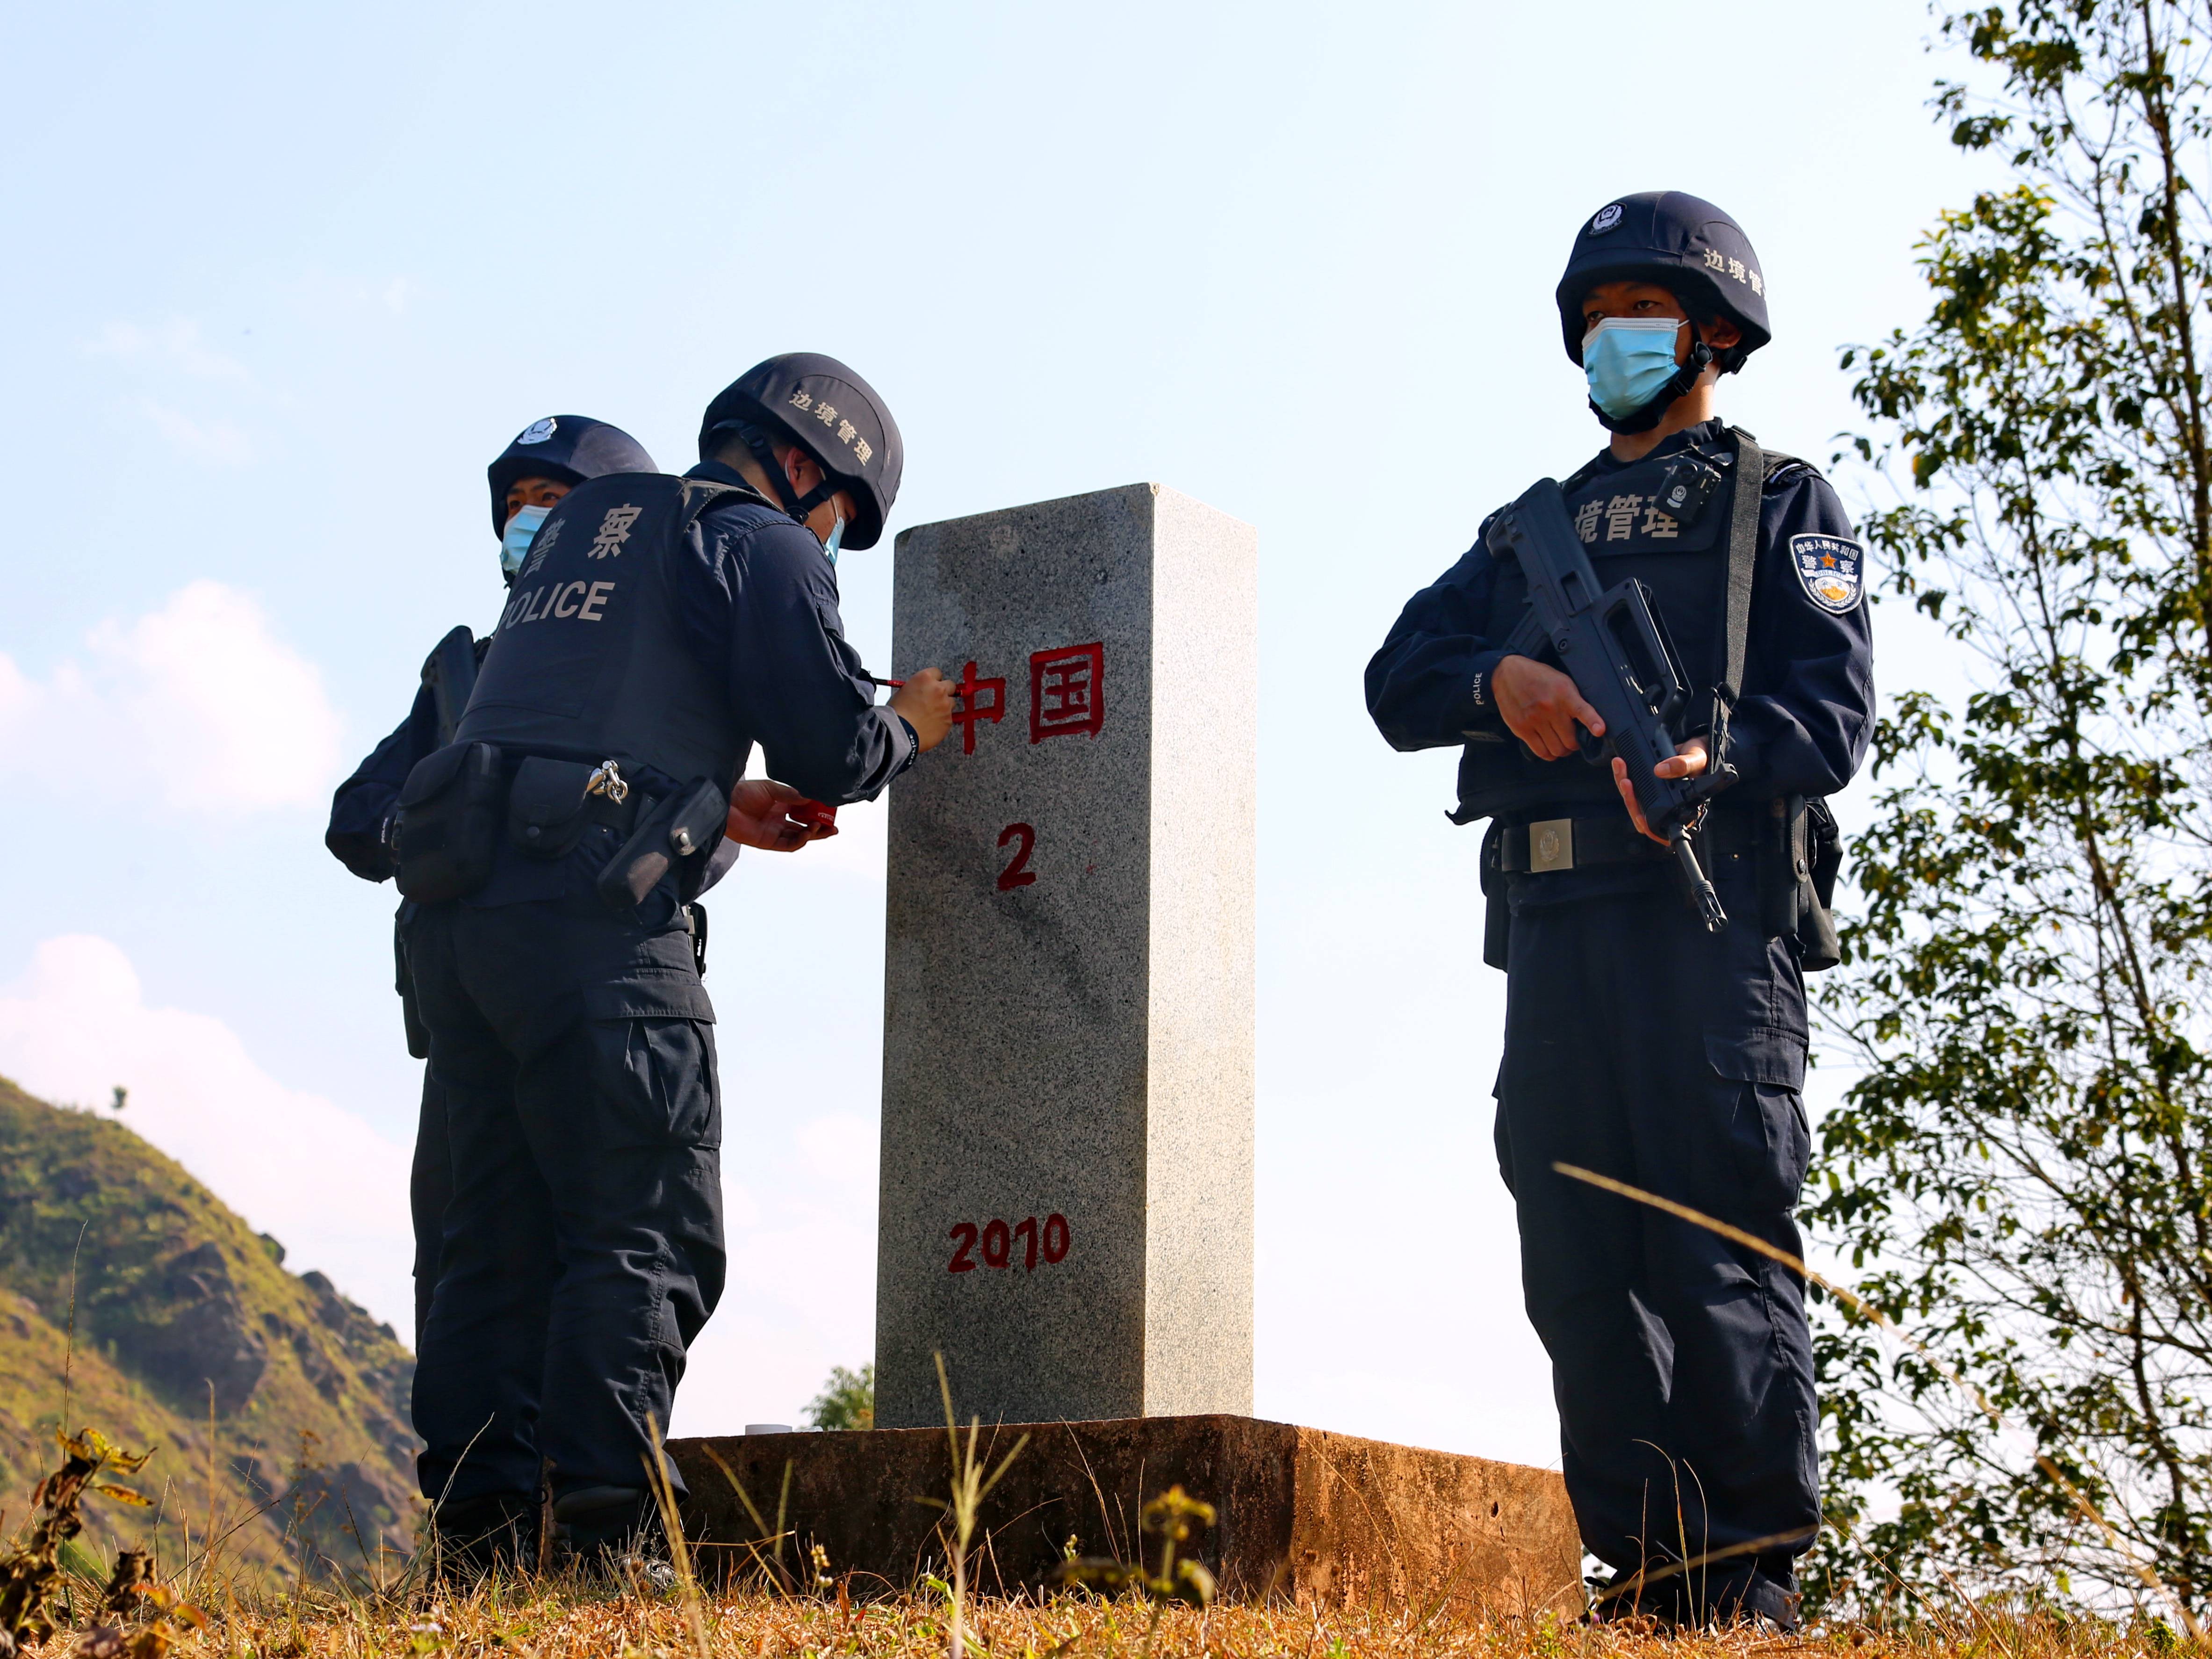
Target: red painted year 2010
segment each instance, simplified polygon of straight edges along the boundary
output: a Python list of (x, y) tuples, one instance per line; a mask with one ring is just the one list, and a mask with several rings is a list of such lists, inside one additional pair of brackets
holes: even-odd
[(1068, 1255), (1071, 1242), (1069, 1224), (1065, 1215), (1054, 1212), (1041, 1223), (1033, 1216), (1011, 1226), (1003, 1220), (994, 1218), (981, 1226), (965, 1222), (954, 1225), (948, 1235), (957, 1246), (946, 1270), (956, 1274), (979, 1267), (1006, 1268), (1014, 1261), (1017, 1244), (1020, 1247), (1021, 1265), (1025, 1272), (1036, 1272), (1041, 1261), (1047, 1265), (1059, 1264)]

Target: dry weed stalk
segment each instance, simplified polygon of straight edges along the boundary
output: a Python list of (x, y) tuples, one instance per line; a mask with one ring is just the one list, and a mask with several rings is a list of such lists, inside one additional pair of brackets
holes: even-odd
[(667, 1462), (657, 1422), (650, 1413), (647, 1415), (651, 1455), (645, 1460), (653, 1496), (659, 1508), (685, 1617), (697, 1659), (711, 1659), (708, 1627), (699, 1589), (668, 1471)]
[[(784, 1595), (793, 1594), (793, 1585), (782, 1561), (782, 1547), (790, 1535), (787, 1524), (793, 1468), (788, 1459), (785, 1464), (775, 1522), (771, 1528), (736, 1473), (709, 1441), (701, 1441), (701, 1448), (719, 1469), (738, 1498), (758, 1532), (757, 1538), (739, 1544), (750, 1558), (758, 1576)], [(765, 1545), (773, 1553), (764, 1557), (761, 1551)]]
[[(133, 1476), (144, 1468), (153, 1453), (129, 1454), (112, 1445), (96, 1429), (84, 1428), (74, 1436), (56, 1432), (64, 1463), (39, 1483), (32, 1494), (33, 1518), (19, 1544), (0, 1554), (0, 1655), (7, 1658), (54, 1635), (53, 1606), (68, 1571), (64, 1550), (82, 1530), (82, 1504), (94, 1492), (137, 1507), (152, 1507), (153, 1499), (106, 1477), (110, 1472)], [(198, 1624), (202, 1616), (168, 1591), (148, 1583), (148, 1557), (139, 1551), (120, 1553), (104, 1595), (103, 1607), (119, 1615), (134, 1613), (144, 1603), (154, 1607), (155, 1618), (127, 1647), (120, 1632), (108, 1628), (105, 1644), (118, 1659), (159, 1659), (169, 1644), (171, 1618)]]
[(962, 1443), (943, 1356), (940, 1352), (934, 1356), (945, 1415), (951, 1462), (949, 1499), (918, 1498), (915, 1501), (943, 1510), (945, 1520), (939, 1530), (945, 1539), (951, 1578), (946, 1592), (949, 1607), (947, 1647), (949, 1659), (963, 1659), (966, 1640), (968, 1557), (982, 1500), (998, 1485), (1030, 1437), (1024, 1433), (988, 1477), (976, 1455), (981, 1419), (972, 1419), (965, 1447)]
[(1148, 1573), (1141, 1559), (1128, 1565), (1109, 1558), (1070, 1559), (1055, 1571), (1059, 1583), (1085, 1585), (1112, 1596), (1134, 1590), (1148, 1602), (1151, 1609), (1144, 1644), (1145, 1654), (1152, 1654), (1164, 1613), (1173, 1603), (1185, 1603), (1204, 1611), (1212, 1606), (1217, 1588), (1212, 1575), (1202, 1564), (1178, 1553), (1199, 1528), (1212, 1528), (1217, 1518), (1212, 1505), (1188, 1496), (1179, 1484), (1150, 1501), (1140, 1514), (1140, 1529), (1161, 1540), (1158, 1570)]

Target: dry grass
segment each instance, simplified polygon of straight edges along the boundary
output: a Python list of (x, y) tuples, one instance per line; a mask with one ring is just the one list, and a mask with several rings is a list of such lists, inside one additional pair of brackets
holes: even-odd
[[(1421, 1656), (1547, 1659), (1741, 1658), (1802, 1652), (1872, 1658), (1960, 1656), (1966, 1659), (2169, 1659), (2179, 1645), (2159, 1631), (1963, 1611), (1956, 1622), (1939, 1614), (1916, 1633), (1886, 1634), (1850, 1628), (1793, 1640), (1743, 1632), (1674, 1638), (1552, 1620), (1490, 1620), (1468, 1608), (1177, 1607), (1167, 1610), (1148, 1644), (1152, 1610), (1142, 1603), (1073, 1595), (1040, 1601), (969, 1600), (965, 1618), (969, 1648), (998, 1659), (1358, 1659)], [(787, 1596), (766, 1590), (702, 1597), (693, 1617), (681, 1597), (553, 1582), (495, 1583), (468, 1595), (412, 1606), (402, 1599), (279, 1592), (204, 1597), (210, 1620), (205, 1631), (184, 1632), (170, 1652), (179, 1659), (358, 1659), (392, 1655), (544, 1656), (544, 1659), (695, 1659), (702, 1652), (736, 1659), (933, 1659), (947, 1652), (950, 1606), (941, 1594), (871, 1601)], [(72, 1651), (72, 1638), (58, 1636), (41, 1651), (54, 1659)]]

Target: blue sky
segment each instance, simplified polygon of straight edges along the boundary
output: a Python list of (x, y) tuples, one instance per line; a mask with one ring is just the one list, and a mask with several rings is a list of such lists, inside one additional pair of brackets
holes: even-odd
[[(501, 601), (482, 468), (517, 428), (551, 411), (611, 419), (680, 469), (708, 396), (769, 352), (825, 349), (859, 367), (895, 408), (909, 453), (893, 528), (1149, 477), (1256, 525), (1262, 564), (1259, 1409), (1268, 1416), (1494, 1455), (1556, 1461), (1542, 1358), (1519, 1312), (1516, 1253), (1488, 1134), (1503, 981), (1480, 967), (1473, 835), (1445, 825), (1452, 757), (1392, 756), (1364, 720), (1358, 672), (1406, 596), (1457, 556), (1487, 509), (1597, 447), (1548, 297), (1577, 222), (1626, 191), (1683, 187), (1729, 206), (1761, 252), (1778, 335), (1723, 404), (1769, 444), (1824, 461), (1851, 415), (1834, 349), (1917, 315), (1915, 234), (1975, 181), (1926, 117), (1928, 18), (1917, 4), (1453, 5), (537, 4), (21, 6), (0, 15), (0, 210), (9, 376), (0, 436), (16, 481), (0, 616), (0, 730), (20, 792), (0, 859), (0, 1073), (87, 1103), (130, 1086), (125, 1117), (395, 1324), (406, 1323), (404, 1165), (416, 1089), (390, 988), (390, 892), (355, 881), (319, 845), (328, 788), (402, 714), (422, 655), (456, 621), (489, 629)], [(870, 1352), (882, 930), (881, 809), (862, 809), (833, 846), (744, 866), (714, 905), (733, 1278), (677, 1414), (680, 1431), (793, 1417), (828, 1367)], [(841, 566), (849, 633), (879, 660), (890, 635), (890, 542)], [(1942, 656), (1888, 608), (1881, 620), (1885, 690), (1940, 678)]]

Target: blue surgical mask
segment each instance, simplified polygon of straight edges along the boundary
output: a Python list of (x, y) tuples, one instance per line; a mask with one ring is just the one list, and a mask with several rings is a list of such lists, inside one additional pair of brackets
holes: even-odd
[(823, 550), (829, 561), (834, 567), (836, 563), (847, 521), (840, 515), (836, 517), (832, 530), (823, 544)]
[(1610, 318), (1601, 320), (1583, 339), (1582, 354), (1591, 401), (1607, 416), (1624, 419), (1648, 404), (1679, 371), (1674, 350), (1678, 332), (1685, 325), (1678, 319), (1660, 318)]
[(511, 579), (520, 572), (536, 533), (550, 514), (550, 507), (540, 506), (526, 506), (518, 510), (507, 522), (501, 543), (500, 562), (502, 572)]

